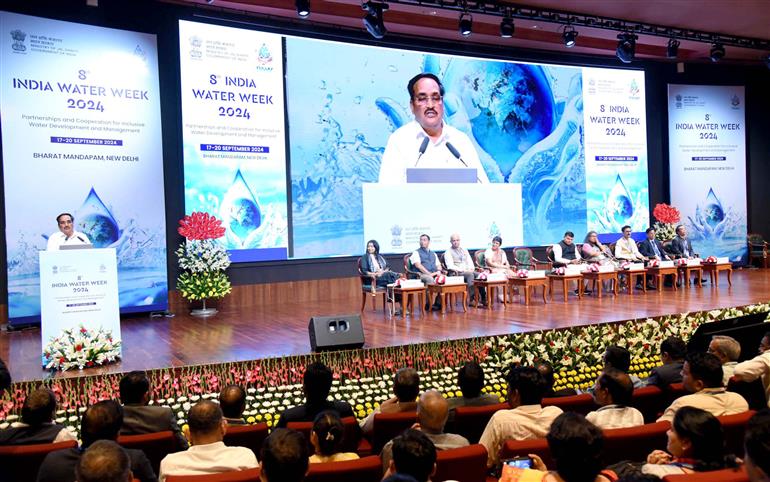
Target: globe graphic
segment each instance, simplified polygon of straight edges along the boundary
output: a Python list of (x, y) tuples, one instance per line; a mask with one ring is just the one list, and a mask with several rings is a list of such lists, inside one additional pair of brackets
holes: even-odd
[(633, 214), (633, 208), (631, 200), (626, 196), (616, 196), (611, 204), (612, 210), (611, 214), (613, 219), (618, 223), (625, 223)]
[(724, 220), (725, 216), (724, 212), (722, 208), (719, 204), (709, 203), (705, 208), (705, 217), (706, 223), (710, 225), (712, 228), (719, 224), (720, 222)]
[(258, 228), (261, 224), (261, 214), (258, 207), (254, 201), (246, 198), (239, 198), (232, 201), (229, 212), (228, 223), (230, 230), (240, 238), (245, 238), (250, 233)]
[(119, 232), (118, 227), (112, 219), (106, 216), (99, 214), (89, 214), (79, 220), (79, 227), (89, 238), (94, 247), (98, 248), (107, 247), (116, 241), (119, 237)]

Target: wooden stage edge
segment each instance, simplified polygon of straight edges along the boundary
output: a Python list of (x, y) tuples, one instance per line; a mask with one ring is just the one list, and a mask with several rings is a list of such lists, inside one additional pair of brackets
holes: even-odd
[[(220, 312), (214, 317), (202, 319), (189, 316), (189, 306), (173, 292), (169, 304), (176, 316), (169, 318), (150, 318), (146, 315), (122, 318), (123, 359), (118, 363), (103, 367), (50, 374), (40, 367), (41, 337), (39, 328), (0, 333), (0, 357), (7, 362), (15, 381), (37, 380), (52, 377), (75, 377), (136, 370), (241, 361), (310, 353), (308, 323), (312, 316), (359, 314), (361, 303), (361, 291), (358, 277), (347, 278), (238, 286), (219, 305)], [(527, 306), (516, 295), (506, 308), (496, 303), (492, 310), (469, 307), (467, 313), (458, 305), (444, 315), (434, 312), (390, 319), (382, 312), (382, 296), (377, 296), (377, 309), (373, 311), (370, 296), (361, 315), (367, 348), (382, 347), (552, 329), (738, 306), (770, 301), (770, 270), (745, 269), (734, 271), (730, 288), (723, 273), (717, 286), (711, 283), (674, 290), (621, 292), (617, 297), (607, 293), (600, 299), (593, 295), (578, 299), (571, 286), (568, 300), (564, 302), (560, 284), (556, 284), (552, 299), (545, 305), (539, 291)]]

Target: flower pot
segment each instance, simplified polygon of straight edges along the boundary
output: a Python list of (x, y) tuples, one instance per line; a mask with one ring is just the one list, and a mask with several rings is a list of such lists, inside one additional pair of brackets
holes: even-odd
[(206, 299), (204, 299), (202, 304), (202, 308), (198, 309), (191, 310), (191, 315), (198, 317), (207, 317), (215, 315), (219, 311), (215, 308), (207, 308), (206, 303)]

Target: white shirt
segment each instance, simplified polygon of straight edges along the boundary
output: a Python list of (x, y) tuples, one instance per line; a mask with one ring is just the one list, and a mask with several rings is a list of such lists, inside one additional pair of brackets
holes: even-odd
[(238, 470), (244, 470), (258, 467), (258, 462), (255, 455), (250, 449), (243, 447), (227, 447), (222, 441), (209, 444), (191, 446), (188, 450), (169, 454), (160, 462), (159, 481), (163, 482), (168, 475), (198, 475), (219, 473)]
[(627, 239), (622, 237), (616, 242), (615, 249), (615, 258), (627, 260), (642, 260), (643, 256), (639, 251), (636, 242), (632, 237)]
[(731, 415), (745, 412), (749, 410), (748, 404), (744, 398), (739, 394), (731, 392), (727, 392), (724, 388), (705, 388), (699, 392), (679, 397), (666, 409), (661, 417), (656, 420), (657, 422), (664, 421), (672, 422), (674, 418), (676, 411), (683, 406), (688, 406), (698, 408), (706, 411), (715, 416)]
[(87, 245), (91, 243), (86, 235), (77, 231), (73, 231), (73, 235), (68, 238), (60, 231), (52, 234), (48, 237), (47, 249), (48, 251), (55, 250), (59, 250), (61, 245)]
[(498, 454), (504, 442), (509, 439), (518, 440), (524, 440), (542, 438), (546, 436), (554, 419), (562, 413), (562, 409), (555, 406), (549, 406), (543, 407), (539, 404), (536, 405), (523, 405), (511, 410), (500, 410), (494, 413), (487, 425), (480, 439), (479, 443), (487, 449), (488, 455), (488, 466), (495, 466), (498, 462)]
[[(761, 377), (766, 393), (766, 397), (770, 397), (770, 350), (749, 360), (740, 363), (735, 366), (734, 375), (741, 380), (749, 382)], [(768, 406), (770, 406), (770, 398), (768, 398)]]
[(644, 425), (644, 419), (642, 413), (635, 408), (616, 405), (613, 404), (604, 406), (587, 414), (586, 419), (601, 429), (608, 429), (632, 427)]
[[(445, 263), (448, 270), (461, 272), (470, 271), (470, 272), (475, 271), (475, 265), (467, 249), (461, 247), (457, 251), (450, 247), (450, 248), (445, 251), (444, 258)], [(462, 257), (462, 260), (455, 260), (455, 256)]]
[(736, 367), (739, 363), (735, 361), (731, 361), (723, 364), (722, 366), (723, 372), (723, 385), (726, 387), (728, 384), (730, 379), (734, 375)]
[[(572, 260), (567, 259), (562, 257), (563, 254), (561, 245), (558, 243), (552, 245), (553, 255), (554, 261), (558, 263), (565, 264), (570, 264)], [(577, 260), (581, 260), (582, 258), (579, 250), (575, 245), (575, 255)]]
[[(391, 184), (406, 183), (406, 168), (470, 168), (475, 169), (479, 182), (488, 183), (488, 178), (480, 161), (474, 145), (467, 135), (455, 128), (444, 123), (441, 136), (436, 143), (429, 141), (425, 152), (419, 157), (419, 148), (424, 139), (428, 137), (424, 130), (415, 120), (404, 125), (391, 134), (382, 157), (379, 178), (379, 182)], [(447, 141), (458, 150), (465, 165), (451, 153), (447, 147)]]

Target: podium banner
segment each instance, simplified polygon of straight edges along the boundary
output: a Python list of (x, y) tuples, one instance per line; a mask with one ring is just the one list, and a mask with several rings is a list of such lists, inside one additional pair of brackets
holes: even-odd
[(80, 327), (96, 330), (100, 329), (110, 333), (113, 341), (118, 343), (121, 339), (120, 328), (117, 266), (115, 248), (40, 252), (41, 326), (42, 344), (44, 348), (50, 340), (57, 337), (65, 330)]

